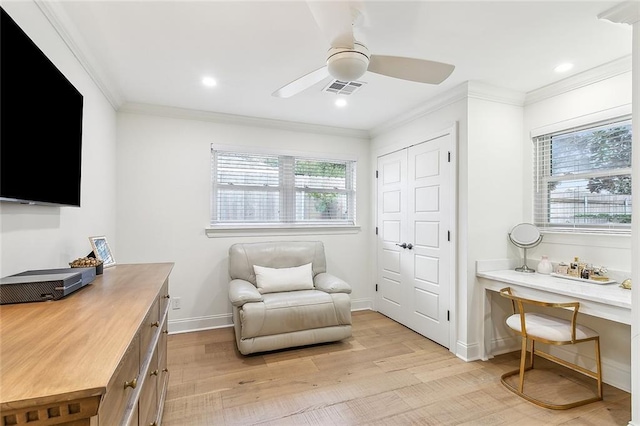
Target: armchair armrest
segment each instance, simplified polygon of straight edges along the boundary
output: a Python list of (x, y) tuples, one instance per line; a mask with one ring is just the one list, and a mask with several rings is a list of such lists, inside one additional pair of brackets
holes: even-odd
[(344, 293), (351, 294), (351, 286), (344, 281), (328, 273), (318, 273), (314, 278), (314, 285), (317, 290), (323, 291), (327, 293)]
[(260, 302), (264, 300), (262, 296), (254, 285), (246, 280), (238, 279), (233, 279), (229, 285), (229, 298), (233, 306), (239, 307), (248, 302)]

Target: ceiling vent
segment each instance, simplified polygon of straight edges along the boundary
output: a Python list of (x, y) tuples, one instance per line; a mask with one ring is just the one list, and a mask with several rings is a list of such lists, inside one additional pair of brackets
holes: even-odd
[(325, 92), (341, 95), (352, 95), (362, 87), (362, 86), (367, 83), (358, 81), (347, 82), (338, 80), (333, 80), (322, 90)]

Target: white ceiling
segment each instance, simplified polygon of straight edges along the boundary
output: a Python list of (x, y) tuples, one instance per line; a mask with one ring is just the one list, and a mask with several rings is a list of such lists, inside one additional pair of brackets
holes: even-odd
[[(367, 86), (348, 98), (348, 107), (341, 109), (334, 107), (336, 96), (321, 91), (330, 78), (293, 97), (284, 99), (271, 96), (272, 92), (293, 80), (324, 65), (328, 44), (304, 1), (65, 1), (58, 3), (57, 14), (92, 66), (100, 71), (102, 82), (120, 103), (142, 103), (237, 115), (368, 130), (423, 104), (433, 97), (469, 80), (523, 92), (528, 92), (575, 74), (631, 54), (631, 27), (597, 19), (598, 14), (620, 3), (616, 1), (384, 1), (363, 0), (364, 22), (355, 29), (357, 38), (365, 43), (373, 54), (414, 57), (454, 64), (457, 68), (445, 82), (437, 86), (404, 81), (367, 72), (361, 79)], [(576, 67), (564, 76), (554, 73), (553, 68), (563, 61), (572, 61)], [(204, 75), (214, 76), (219, 84), (214, 88), (206, 88), (200, 83)]]

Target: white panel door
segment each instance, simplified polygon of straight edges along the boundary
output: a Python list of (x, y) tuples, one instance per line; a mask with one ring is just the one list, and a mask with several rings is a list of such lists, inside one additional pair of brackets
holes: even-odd
[(403, 250), (400, 246), (402, 240), (405, 236), (406, 230), (407, 200), (407, 155), (406, 150), (397, 152), (386, 155), (378, 159), (378, 195), (377, 199), (378, 225), (378, 281), (377, 306), (379, 311), (389, 317), (403, 324), (406, 309), (405, 295), (402, 289), (402, 271), (408, 269), (400, 263), (409, 260), (402, 256)]
[(450, 347), (450, 330), (448, 316), (450, 308), (450, 280), (452, 264), (450, 245), (450, 232), (455, 215), (451, 208), (451, 199), (454, 195), (449, 158), (454, 136), (447, 134), (435, 139), (380, 157), (378, 163), (378, 287), (376, 302), (378, 311), (446, 347)]
[(408, 148), (408, 198), (407, 243), (412, 245), (412, 250), (404, 249), (405, 254), (411, 257), (412, 270), (407, 272), (408, 280), (406, 287), (410, 293), (408, 299), (409, 316), (407, 325), (430, 339), (448, 348), (450, 344), (450, 336), (448, 314), (449, 309), (450, 277), (449, 233), (452, 223), (451, 218), (453, 214), (449, 210), (451, 193), (448, 161), (449, 143), (451, 136), (448, 135)]

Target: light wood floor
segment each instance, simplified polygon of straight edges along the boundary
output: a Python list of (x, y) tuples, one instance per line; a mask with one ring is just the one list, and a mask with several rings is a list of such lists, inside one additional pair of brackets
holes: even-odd
[[(344, 425), (348, 424), (387, 425), (421, 424), (429, 425), (626, 425), (630, 419), (630, 394), (605, 384), (603, 401), (564, 411), (549, 410), (535, 406), (507, 390), (500, 382), (500, 374), (518, 367), (518, 353), (502, 355), (490, 361), (463, 362), (442, 347), (378, 313), (371, 311), (353, 312), (353, 336), (341, 342), (246, 356), (236, 350), (232, 328), (172, 335), (168, 337), (169, 387), (163, 418), (163, 426), (234, 425), (266, 424), (281, 425)], [(532, 377), (531, 387), (553, 397), (566, 397), (593, 390), (592, 382), (585, 383), (566, 370), (560, 371), (561, 377), (549, 379), (549, 371), (540, 370), (539, 377)], [(540, 385), (540, 381), (561, 386), (555, 393)]]

